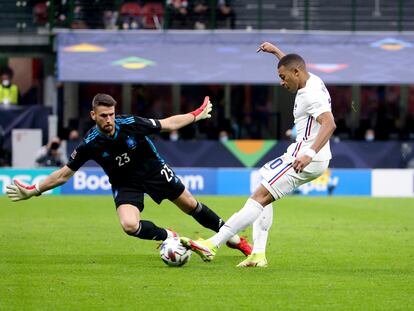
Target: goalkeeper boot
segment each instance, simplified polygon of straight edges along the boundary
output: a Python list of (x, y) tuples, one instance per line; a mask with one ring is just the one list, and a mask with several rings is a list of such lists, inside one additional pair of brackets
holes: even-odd
[(187, 248), (190, 249), (199, 255), (203, 261), (208, 262), (209, 262), (213, 259), (216, 254), (217, 250), (217, 247), (213, 245), (213, 243), (208, 240), (198, 239), (200, 240), (192, 240), (188, 238), (182, 237), (181, 236), (180, 240), (183, 245)]
[(252, 252), (252, 245), (249, 243), (248, 242), (246, 238), (242, 237), (240, 237), (240, 239), (239, 243), (234, 243), (230, 241), (230, 240), (226, 242), (226, 245), (230, 248), (237, 249), (241, 251), (245, 256), (249, 256)]
[(249, 256), (243, 261), (238, 264), (237, 267), (263, 267), (261, 268), (267, 267), (267, 260), (265, 254), (266, 253), (254, 253)]

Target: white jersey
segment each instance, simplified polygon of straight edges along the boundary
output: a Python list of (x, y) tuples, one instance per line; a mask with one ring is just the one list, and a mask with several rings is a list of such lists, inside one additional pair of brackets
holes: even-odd
[[(296, 142), (290, 145), (287, 150), (287, 154), (296, 158), (302, 154), (313, 145), (320, 128), (320, 124), (315, 119), (322, 113), (331, 111), (331, 99), (329, 93), (322, 80), (316, 75), (309, 73), (310, 77), (307, 81), (305, 87), (298, 90), (295, 98), (293, 114), (295, 119), (295, 124), (297, 132)], [(331, 159), (331, 154), (329, 140), (315, 156), (314, 155), (313, 161), (325, 161)]]

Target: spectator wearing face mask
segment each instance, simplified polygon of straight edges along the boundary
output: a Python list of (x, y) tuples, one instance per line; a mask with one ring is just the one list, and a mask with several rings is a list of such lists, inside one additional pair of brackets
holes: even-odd
[(374, 141), (375, 139), (375, 131), (372, 129), (367, 129), (365, 133), (365, 141), (370, 142)]
[(288, 139), (292, 141), (296, 141), (297, 133), (296, 127), (294, 124), (294, 126), (286, 131), (285, 134)]
[(170, 141), (174, 141), (174, 142), (179, 140), (180, 138), (179, 132), (176, 130), (172, 130), (174, 131), (171, 131), (169, 135), (169, 139)]
[(229, 133), (225, 130), (221, 130), (219, 133), (219, 141), (221, 142), (225, 142), (229, 140)]
[(80, 140), (80, 136), (79, 132), (75, 129), (73, 129), (69, 132), (68, 139), (70, 141), (79, 142)]
[(7, 68), (2, 68), (0, 71), (1, 82), (0, 87), (0, 105), (6, 106), (13, 105), (17, 105), (18, 103), (19, 91), (17, 86), (13, 84), (12, 85), (13, 72), (10, 68), (6, 67)]

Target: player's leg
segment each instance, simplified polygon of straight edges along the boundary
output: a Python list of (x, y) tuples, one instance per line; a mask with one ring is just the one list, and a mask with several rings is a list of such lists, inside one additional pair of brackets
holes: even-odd
[[(233, 215), (220, 230), (217, 234), (205, 241), (193, 241), (189, 240), (187, 244), (201, 256), (203, 260), (208, 261), (212, 259), (216, 250), (222, 245), (226, 238), (244, 229), (258, 219), (262, 212), (264, 207), (274, 201), (274, 199), (280, 197), (270, 188), (266, 186), (268, 178), (272, 183), (274, 179), (277, 180), (291, 169), (291, 164), (286, 159), (284, 160), (278, 158), (266, 164), (260, 171), (264, 179), (265, 183), (260, 184), (250, 198), (248, 199), (243, 208)], [(185, 239), (182, 239), (183, 243), (187, 243)]]
[(166, 163), (161, 169), (161, 174), (154, 174), (152, 177), (145, 179), (144, 190), (158, 205), (165, 199), (170, 200), (184, 212), (190, 215), (203, 226), (217, 232), (224, 222), (221, 218), (205, 205), (197, 201), (185, 187), (181, 180), (177, 177), (175, 173)]
[[(321, 175), (328, 165), (328, 162), (313, 162), (301, 173), (297, 174), (293, 169), (284, 169), (289, 166), (279, 161), (273, 161), (269, 164), (273, 164), (274, 169), (265, 166), (261, 171), (262, 176), (263, 178), (262, 183), (276, 199), (280, 199), (287, 194), (292, 192), (301, 185), (314, 179)], [(267, 267), (267, 262), (265, 252), (268, 234), (273, 218), (273, 213), (271, 208), (266, 207), (263, 212), (253, 225), (253, 234), (254, 246), (252, 254), (245, 260), (238, 264), (238, 267)], [(284, 174), (278, 174), (279, 170), (279, 166)], [(276, 171), (276, 175), (271, 171)], [(275, 164), (281, 163), (278, 165), (274, 165)]]
[[(260, 170), (260, 172), (263, 178), (261, 183), (276, 200), (283, 197), (298, 187), (298, 186), (306, 180), (294, 171), (291, 165), (293, 159), (289, 157), (280, 157), (265, 164)], [(254, 245), (253, 254), (238, 264), (238, 267), (267, 267), (267, 260), (265, 254), (265, 250), (268, 234), (268, 230), (272, 224), (273, 214), (273, 210), (270, 214), (270, 209), (264, 209), (263, 213), (258, 218), (253, 225)]]
[[(252, 254), (248, 257), (238, 265), (239, 267), (252, 266), (258, 266), (263, 267), (267, 266), (266, 253), (266, 248), (268, 237), (269, 231), (272, 225), (273, 219), (273, 204), (269, 204), (264, 207), (263, 211), (260, 215), (254, 222), (252, 226), (253, 246)], [(261, 180), (254, 186), (256, 187), (260, 184)]]
[(253, 194), (246, 202), (242, 209), (241, 209), (236, 213), (232, 215), (229, 219), (223, 226), (218, 233), (209, 239), (216, 247), (220, 247), (226, 240), (230, 236), (234, 235), (243, 230), (253, 223), (261, 214), (263, 211), (264, 206), (268, 205), (274, 200), (269, 191), (260, 184)]
[(166, 229), (158, 227), (150, 221), (140, 219), (140, 212), (138, 208), (130, 204), (122, 204), (117, 208), (117, 212), (120, 223), (125, 233), (129, 234), (128, 235), (137, 237), (141, 239), (152, 240), (165, 240), (168, 236)]
[(253, 224), (253, 238), (254, 244), (253, 253), (265, 253), (268, 236), (268, 234), (273, 222), (273, 204), (269, 204), (264, 207), (262, 214), (259, 217)]
[(242, 209), (241, 209), (230, 217), (228, 221), (220, 228), (219, 232), (207, 240), (202, 240), (196, 241), (186, 238), (181, 238), (182, 243), (200, 255), (204, 261), (210, 261), (213, 259), (218, 248), (234, 235), (243, 230), (250, 225), (259, 217), (263, 210), (263, 207), (269, 204), (274, 200), (266, 188), (261, 185), (260, 184), (254, 193), (246, 202)]
[[(224, 222), (217, 214), (204, 204), (197, 201), (187, 189), (171, 168), (166, 164), (161, 167), (161, 174), (155, 174), (150, 178), (146, 178), (144, 186), (144, 190), (156, 203), (160, 204), (162, 200), (167, 199), (171, 201), (181, 209), (181, 210), (190, 215), (199, 223), (203, 226), (216, 232), (221, 228)], [(238, 249), (243, 252), (246, 256), (250, 254), (252, 248), (246, 239), (236, 236), (230, 238), (231, 247)]]
[(171, 201), (185, 213), (191, 216), (199, 223), (204, 227), (212, 230), (216, 232), (220, 229), (224, 222), (222, 218), (220, 217), (206, 205), (202, 203), (197, 201), (188, 190), (184, 188), (184, 189), (177, 199)]
[(143, 193), (131, 188), (122, 188), (115, 190), (113, 190), (115, 203), (120, 224), (126, 234), (142, 239), (153, 240), (164, 240), (168, 237), (173, 236), (177, 236), (176, 233), (170, 230), (158, 227), (152, 222), (148, 220), (141, 220), (141, 212), (144, 208), (143, 201)]
[[(191, 193), (186, 189), (185, 189), (178, 198), (171, 201), (175, 204), (184, 212), (191, 216), (199, 223), (203, 226), (212, 230), (217, 233), (225, 223), (222, 218), (217, 215), (216, 213), (203, 203), (197, 201)], [(226, 241), (228, 246), (231, 248), (237, 249), (247, 256), (251, 254), (252, 247), (245, 238), (239, 237), (237, 234), (232, 236)]]
[(268, 163), (260, 170), (263, 177), (262, 183), (247, 201), (243, 208), (233, 215), (220, 230), (217, 234), (207, 240), (198, 241), (194, 241), (187, 238), (182, 238), (181, 241), (201, 256), (203, 260), (208, 261), (213, 259), (218, 248), (231, 236), (250, 225), (259, 217), (263, 210), (263, 207), (269, 204), (274, 200), (282, 197), (291, 192), (302, 184), (314, 179), (321, 175), (328, 166), (329, 161), (317, 162), (312, 162), (299, 174), (294, 171), (291, 166), (290, 158), (278, 158)]
[(269, 204), (264, 207), (263, 211), (258, 218), (254, 221), (252, 233), (253, 237), (253, 247), (252, 254), (250, 255), (236, 266), (240, 267), (267, 267), (266, 251), (266, 247), (268, 238), (268, 234), (273, 221), (273, 208), (272, 204)]

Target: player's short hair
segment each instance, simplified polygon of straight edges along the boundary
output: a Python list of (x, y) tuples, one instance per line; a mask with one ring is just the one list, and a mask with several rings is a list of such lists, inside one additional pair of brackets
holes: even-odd
[(94, 96), (92, 103), (92, 110), (95, 110), (96, 107), (99, 106), (111, 107), (116, 106), (117, 103), (112, 96), (105, 94), (103, 94), (99, 93)]
[(303, 58), (297, 54), (287, 54), (281, 58), (278, 64), (278, 68), (282, 67), (280, 66), (291, 67), (299, 67), (299, 68), (304, 70), (306, 69), (306, 65), (305, 62)]

